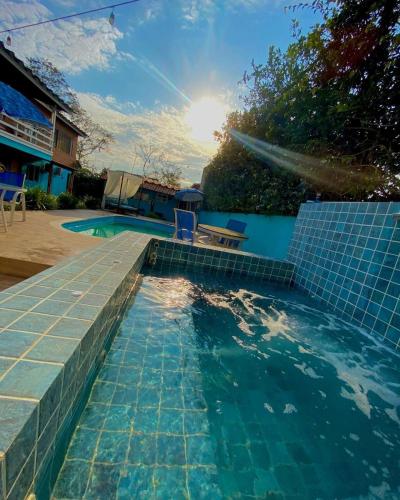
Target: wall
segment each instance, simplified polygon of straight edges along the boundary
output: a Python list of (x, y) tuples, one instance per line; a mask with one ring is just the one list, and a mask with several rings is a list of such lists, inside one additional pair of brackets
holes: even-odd
[(75, 166), (77, 147), (78, 137), (76, 133), (57, 118), (56, 123), (56, 128), (66, 134), (71, 138), (72, 143), (71, 150), (70, 154), (66, 153), (60, 149), (56, 144), (53, 151), (53, 161), (57, 163), (71, 168)]
[[(53, 173), (51, 187), (51, 194), (58, 196), (59, 194), (67, 191), (68, 185), (68, 178), (71, 172), (70, 170), (61, 168), (61, 172), (60, 175), (54, 175), (54, 173)], [(53, 172), (57, 167), (57, 165), (53, 165)]]
[[(173, 198), (168, 199), (165, 203), (157, 199), (157, 193), (143, 188), (143, 196), (149, 199), (142, 199), (139, 204), (139, 194), (135, 195), (135, 197), (129, 199), (128, 204), (133, 207), (138, 208), (140, 203), (140, 208), (145, 216), (151, 212), (156, 213), (160, 213), (166, 221), (174, 222), (174, 208), (177, 207), (177, 201)], [(152, 206), (152, 202), (153, 204), (153, 209)]]
[(343, 317), (384, 339), (390, 344), (398, 348), (400, 344), (400, 222), (394, 220), (392, 214), (400, 212), (400, 203), (331, 203), (303, 204), (299, 212), (287, 259), (296, 264), (295, 280), (296, 285), (331, 306)]
[(235, 219), (248, 223), (245, 232), (249, 239), (242, 244), (241, 250), (274, 258), (285, 259), (287, 255), (290, 240), (292, 236), (296, 219), (295, 217), (285, 216), (272, 216), (222, 212), (211, 212), (201, 211), (199, 214), (199, 223), (201, 223), (225, 227), (229, 219)]
[(40, 172), (38, 181), (34, 181), (27, 179), (25, 181), (25, 187), (27, 188), (40, 187), (40, 189), (46, 192), (47, 192), (48, 184), (48, 179), (49, 173), (47, 172)]
[(229, 276), (237, 276), (272, 282), (277, 282), (288, 286), (291, 284), (294, 270), (294, 265), (288, 262), (276, 259), (271, 259), (260, 256), (255, 256), (224, 248), (208, 247), (202, 245), (180, 242), (169, 240), (153, 240), (150, 255), (155, 254), (155, 261), (153, 265), (164, 268), (172, 267), (199, 272), (217, 273)]

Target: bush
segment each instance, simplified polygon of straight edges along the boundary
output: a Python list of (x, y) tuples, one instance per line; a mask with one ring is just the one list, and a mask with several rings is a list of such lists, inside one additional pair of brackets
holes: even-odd
[(58, 208), (58, 200), (57, 196), (50, 194), (48, 194), (46, 193), (44, 201), (45, 207), (45, 209), (50, 210), (54, 210)]
[(28, 189), (25, 195), (27, 208), (33, 210), (52, 210), (57, 208), (57, 199), (54, 195), (48, 194), (39, 187), (34, 187), (29, 189)]
[(76, 209), (79, 202), (79, 199), (72, 194), (67, 192), (63, 192), (65, 193), (61, 193), (58, 197), (58, 208), (63, 209)]
[(146, 217), (154, 219), (163, 220), (163, 216), (161, 214), (152, 212), (148, 212), (150, 213), (146, 214)]
[(79, 198), (93, 197), (101, 200), (103, 195), (106, 180), (100, 177), (100, 174), (91, 172), (88, 170), (83, 168), (83, 169), (77, 171), (75, 175), (73, 186), (73, 194)]
[(100, 208), (101, 204), (101, 202), (99, 199), (92, 196), (89, 196), (85, 198), (85, 207), (88, 209), (96, 210)]

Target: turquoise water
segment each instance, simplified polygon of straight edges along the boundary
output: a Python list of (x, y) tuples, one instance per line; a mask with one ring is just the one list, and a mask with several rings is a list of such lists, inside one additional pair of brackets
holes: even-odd
[(292, 290), (211, 276), (149, 271), (135, 299), (131, 300), (73, 437), (54, 490), (54, 499), (119, 499), (235, 499), (400, 498), (400, 436), (399, 357), (378, 345), (369, 337), (315, 304), (308, 298)]
[(105, 238), (111, 238), (124, 231), (129, 231), (136, 232), (158, 236), (165, 237), (170, 237), (172, 232), (158, 230), (151, 227), (147, 227), (146, 225), (135, 226), (131, 224), (115, 223), (109, 223), (107, 224), (97, 225), (93, 227), (80, 230), (76, 231), (82, 234), (86, 234), (91, 236), (95, 236)]

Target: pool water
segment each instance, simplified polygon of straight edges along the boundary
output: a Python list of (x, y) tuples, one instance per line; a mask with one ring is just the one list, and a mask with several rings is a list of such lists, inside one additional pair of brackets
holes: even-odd
[(378, 345), (360, 330), (342, 321), (301, 294), (284, 288), (204, 275), (182, 275), (177, 272), (148, 271), (136, 297), (131, 300), (74, 434), (54, 490), (54, 498), (117, 499), (199, 499), (272, 498), (276, 499), (400, 498), (400, 396), (399, 356)]
[(148, 227), (144, 225), (136, 226), (131, 224), (117, 223), (109, 223), (107, 224), (97, 225), (93, 227), (85, 228), (78, 231), (82, 234), (87, 234), (87, 235), (105, 238), (110, 238), (115, 236), (120, 233), (125, 231), (129, 231), (147, 234), (164, 237), (169, 237), (171, 236), (170, 232), (155, 229), (152, 227)]

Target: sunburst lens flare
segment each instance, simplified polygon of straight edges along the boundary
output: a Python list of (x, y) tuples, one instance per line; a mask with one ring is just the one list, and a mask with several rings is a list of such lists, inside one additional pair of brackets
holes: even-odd
[(198, 141), (209, 142), (213, 140), (213, 133), (221, 128), (225, 120), (227, 112), (227, 107), (222, 102), (215, 98), (211, 97), (203, 97), (203, 98), (191, 104), (186, 113), (185, 120), (191, 131), (192, 137)]

